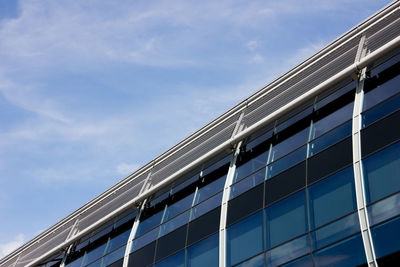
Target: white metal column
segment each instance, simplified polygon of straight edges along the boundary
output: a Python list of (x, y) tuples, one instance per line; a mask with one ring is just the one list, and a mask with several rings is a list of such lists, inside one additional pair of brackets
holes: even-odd
[(230, 195), (230, 187), (232, 183), (236, 167), (236, 162), (238, 154), (239, 154), (242, 141), (237, 144), (237, 146), (228, 171), (227, 177), (225, 182), (222, 200), (221, 207), (220, 223), (219, 234), (219, 267), (226, 267), (226, 223), (227, 219), (228, 203)]
[(357, 86), (353, 114), (352, 138), (353, 150), (353, 165), (355, 185), (357, 204), (357, 208), (361, 231), (368, 266), (374, 267), (378, 266), (376, 259), (370, 228), (366, 206), (365, 190), (362, 164), (361, 159), (361, 139), (360, 132), (362, 124), (361, 113), (363, 105), (364, 94), (363, 90), (366, 70), (366, 68), (363, 68), (360, 73)]
[(145, 199), (142, 204), (137, 215), (133, 224), (132, 229), (130, 233), (126, 247), (125, 254), (124, 253), (123, 267), (127, 267), (128, 266), (129, 258), (133, 242), (134, 237), (135, 238), (138, 227), (140, 222), (140, 218), (141, 214), (144, 209), (147, 199)]

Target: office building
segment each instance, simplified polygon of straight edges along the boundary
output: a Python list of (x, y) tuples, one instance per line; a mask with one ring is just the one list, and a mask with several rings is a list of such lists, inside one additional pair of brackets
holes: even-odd
[(0, 266), (63, 266), (68, 267), (87, 266), (275, 266), (395, 266), (400, 260), (400, 14), (400, 2), (396, 1), (343, 35), (316, 54), (260, 90), (132, 174), (105, 192), (0, 261)]

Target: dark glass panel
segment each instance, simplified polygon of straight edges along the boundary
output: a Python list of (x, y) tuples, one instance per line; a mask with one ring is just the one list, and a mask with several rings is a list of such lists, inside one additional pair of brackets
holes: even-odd
[(391, 218), (396, 216), (400, 214), (400, 194), (395, 194), (376, 203), (368, 207), (368, 213), (370, 225), (374, 225)]
[(388, 255), (392, 253), (400, 250), (400, 217), (396, 217), (396, 218), (379, 225), (372, 227), (371, 230), (376, 256), (378, 258)]
[(153, 263), (155, 250), (155, 246), (156, 242), (152, 242), (146, 246), (130, 254), (129, 257), (128, 266), (131, 267), (146, 267), (151, 264)]
[(187, 243), (188, 245), (192, 244), (205, 237), (216, 232), (218, 232), (220, 223), (220, 216), (221, 208), (219, 207), (215, 209), (198, 218), (194, 220), (189, 223), (188, 238)]
[(311, 233), (312, 242), (314, 251), (330, 244), (338, 240), (343, 239), (355, 233), (360, 231), (360, 226), (357, 213), (352, 213), (352, 214), (331, 223), (327, 225), (312, 232)]
[(103, 256), (106, 246), (107, 243), (103, 243), (103, 244), (87, 252), (86, 253), (84, 258), (83, 265), (85, 265), (92, 262), (97, 259), (98, 259)]
[(186, 267), (195, 267), (214, 266), (218, 266), (219, 254), (219, 237), (218, 233), (217, 233), (187, 248), (187, 262)]
[(199, 188), (196, 194), (195, 200), (194, 201), (194, 205), (195, 205), (205, 200), (218, 192), (223, 190), (224, 184), (225, 186), (226, 175), (224, 175), (218, 179)]
[(311, 157), (307, 160), (308, 164), (308, 172), (307, 183), (309, 184), (314, 182), (328, 175), (333, 173), (342, 168), (348, 165), (352, 164), (352, 141), (351, 136), (345, 139), (334, 145)]
[(169, 258), (164, 259), (161, 261), (156, 263), (155, 266), (156, 267), (172, 267), (170, 266), (179, 267), (184, 267), (185, 259), (185, 250), (181, 250), (180, 252), (174, 254), (174, 255), (167, 257)]
[(159, 237), (163, 236), (171, 232), (181, 226), (189, 222), (190, 210), (187, 211), (181, 214), (162, 224), (160, 227)]
[(156, 255), (156, 261), (160, 261), (159, 260), (168, 256), (178, 251), (183, 248), (184, 248), (186, 241), (187, 227), (186, 225), (182, 227), (181, 227), (170, 233), (159, 238), (157, 242)]
[(360, 233), (359, 235), (354, 236), (323, 249), (318, 251), (314, 253), (314, 258), (315, 266), (337, 266), (343, 267), (347, 266), (351, 267), (360, 265), (366, 262), (365, 252), (362, 239)]
[(309, 143), (309, 157), (310, 157), (318, 153), (324, 149), (338, 142), (348, 136), (351, 135), (352, 131), (352, 121), (350, 120), (341, 125), (313, 140)]
[(388, 255), (384, 257), (378, 258), (377, 261), (379, 267), (390, 267), (398, 265), (398, 264), (400, 261), (400, 251), (399, 251), (392, 254)]
[(305, 161), (287, 170), (272, 178), (267, 180), (265, 184), (265, 204), (268, 205), (300, 189), (305, 187), (306, 165)]
[(194, 193), (191, 193), (191, 194), (185, 197), (174, 203), (169, 205), (167, 204), (166, 210), (163, 217), (162, 221), (164, 222), (174, 217), (179, 214), (188, 209), (192, 206), (193, 201)]
[(266, 253), (267, 262), (267, 266), (275, 267), (294, 259), (302, 256), (311, 252), (309, 237), (305, 235), (301, 237), (284, 244), (278, 247), (276, 247)]
[(191, 209), (190, 220), (191, 221), (201, 216), (211, 210), (221, 205), (223, 192), (221, 192), (195, 206)]
[(282, 267), (308, 267), (313, 266), (313, 263), (311, 255), (308, 255), (303, 257), (288, 263), (283, 265), (280, 266)]
[(126, 244), (130, 234), (131, 230), (132, 229), (129, 229), (122, 233), (121, 233), (118, 235), (111, 238), (107, 247), (106, 252), (107, 253), (111, 252), (112, 251), (121, 246)]
[(259, 184), (264, 182), (266, 169), (264, 168), (263, 168), (258, 171), (236, 183), (231, 186), (230, 196), (230, 200), (242, 194), (243, 193)]
[(273, 162), (267, 166), (267, 178), (270, 178), (277, 175), (287, 169), (293, 166), (306, 158), (307, 150), (307, 146), (305, 145), (291, 152), (278, 160)]
[(234, 266), (236, 267), (264, 267), (265, 265), (265, 253), (261, 254), (248, 260), (237, 265)]
[(400, 148), (400, 141), (368, 157), (363, 160), (364, 172), (364, 177), (366, 184), (367, 203), (373, 202), (378, 200), (388, 195), (396, 192), (400, 190), (399, 174), (400, 172), (400, 158), (399, 154)]
[(264, 249), (264, 244), (263, 238), (264, 234), (263, 227), (263, 215), (262, 211), (252, 215), (232, 225), (228, 228), (226, 233), (227, 235), (227, 260), (228, 266), (233, 265), (246, 259), (263, 251)]
[(265, 209), (266, 215), (266, 219), (267, 233), (266, 231), (267, 248), (271, 248), (306, 232), (308, 227), (307, 226), (306, 196), (305, 190), (302, 190), (270, 206)]
[[(138, 236), (142, 234), (147, 232), (153, 228), (157, 226), (161, 223), (162, 215), (163, 217), (164, 210), (162, 210), (157, 213), (145, 219), (140, 221), (136, 234), (136, 236)], [(146, 217), (144, 214), (142, 217)], [(147, 211), (143, 212), (146, 213), (146, 212)]]
[(356, 209), (357, 207), (355, 192), (354, 181), (353, 167), (351, 166), (336, 173), (331, 176), (312, 185), (308, 188), (309, 192), (310, 216), (311, 229), (318, 227), (335, 219), (345, 215)]
[(137, 250), (153, 241), (158, 237), (159, 233), (159, 227), (158, 227), (133, 240), (132, 244), (132, 248), (131, 251)]
[(286, 130), (284, 133), (279, 133), (276, 135), (277, 141), (278, 143), (273, 145), (271, 151), (271, 161), (275, 161), (297, 148), (306, 143), (308, 139), (309, 133), (309, 127), (302, 129), (296, 133), (290, 133), (293, 135), (287, 136)]
[(123, 258), (120, 259), (110, 264), (104, 265), (102, 266), (111, 267), (122, 267), (123, 265)]
[(267, 164), (267, 159), (269, 151), (269, 149), (268, 151), (269, 145), (265, 145), (265, 150), (261, 153), (257, 155), (254, 154), (256, 153), (251, 153), (243, 151), (241, 151), (239, 155), (237, 160), (235, 173), (233, 181), (235, 182), (239, 181), (248, 175), (261, 168)]
[(361, 142), (362, 156), (364, 157), (400, 139), (400, 110), (383, 119), (376, 122), (365, 128), (361, 130)]
[(237, 221), (258, 210), (263, 208), (263, 202), (264, 184), (260, 184), (228, 202), (227, 222), (227, 226), (228, 226)]
[[(362, 114), (362, 119), (363, 127), (365, 127), (382, 118), (389, 114), (394, 112), (400, 109), (400, 94), (397, 94), (397, 95), (381, 103), (377, 106), (369, 110)], [(400, 84), (399, 87), (400, 89)]]
[[(325, 110), (323, 114), (328, 114), (342, 106), (350, 102), (354, 99), (354, 94), (356, 86), (355, 81), (351, 78), (347, 78), (347, 79), (334, 86), (323, 92), (317, 97), (316, 110)], [(342, 104), (340, 105), (336, 102), (335, 104), (335, 100), (339, 100)], [(343, 101), (342, 99), (347, 99), (347, 101)], [(325, 107), (329, 105), (331, 107)]]
[(109, 254), (103, 257), (103, 264), (104, 266), (108, 266), (114, 263), (115, 262), (121, 262), (121, 264), (122, 264), (125, 251), (126, 247), (127, 246), (123, 246), (116, 250), (115, 250)]

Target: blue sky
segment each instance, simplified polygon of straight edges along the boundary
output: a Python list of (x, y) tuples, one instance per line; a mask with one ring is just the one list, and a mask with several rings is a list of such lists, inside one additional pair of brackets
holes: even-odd
[(0, 0), (0, 258), (61, 219), (229, 108), (305, 59), (390, 2), (373, 0), (335, 1), (322, 0), (218, 1), (163, 0), (159, 1), (120, 1), (22, 0)]

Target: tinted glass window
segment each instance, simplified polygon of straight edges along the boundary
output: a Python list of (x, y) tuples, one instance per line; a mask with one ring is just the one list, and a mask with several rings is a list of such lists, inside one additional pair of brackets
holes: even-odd
[(380, 225), (376, 226), (371, 229), (371, 233), (373, 238), (375, 251), (378, 258), (385, 256), (394, 252), (400, 250), (400, 244), (399, 240), (400, 232), (400, 217), (391, 220), (387, 222)]
[(400, 214), (400, 194), (396, 194), (392, 196), (384, 199), (368, 207), (368, 213), (369, 217), (370, 225), (374, 225), (391, 218), (396, 216)]
[(264, 267), (265, 265), (265, 254), (261, 254), (257, 256), (252, 258), (249, 260), (241, 263), (237, 265), (234, 266), (237, 267)]
[(264, 250), (263, 241), (263, 215), (261, 211), (245, 219), (234, 224), (227, 229), (227, 256), (228, 266), (233, 265), (237, 263), (261, 252)]
[(187, 248), (187, 266), (190, 267), (218, 266), (219, 254), (219, 237), (218, 233), (217, 233)]
[(116, 236), (111, 238), (107, 247), (106, 253), (107, 253), (114, 250), (119, 247), (126, 244), (130, 234), (131, 230), (132, 229), (130, 229)]
[(382, 198), (392, 193), (396, 192), (400, 190), (400, 185), (398, 175), (400, 172), (400, 159), (399, 155), (400, 147), (400, 142), (399, 142), (379, 152), (374, 154), (363, 160), (364, 171), (364, 175), (367, 184), (366, 188), (367, 194), (367, 202), (373, 202)]
[(266, 235), (267, 243), (267, 247), (273, 247), (281, 243), (304, 233), (307, 229), (306, 200), (305, 191), (303, 190), (280, 201), (265, 209), (266, 213), (266, 219), (267, 231)]
[(266, 253), (267, 259), (267, 266), (278, 266), (293, 259), (297, 258), (311, 252), (309, 239), (307, 234), (301, 237), (284, 244), (280, 246), (274, 248)]
[(179, 267), (184, 267), (185, 257), (185, 250), (181, 250), (181, 251), (171, 256), (170, 256), (163, 260), (155, 264), (155, 267), (172, 267), (170, 266)]
[(346, 214), (357, 208), (355, 195), (354, 182), (353, 167), (351, 166), (339, 172), (312, 185), (308, 189), (309, 193), (311, 228), (315, 228)]

